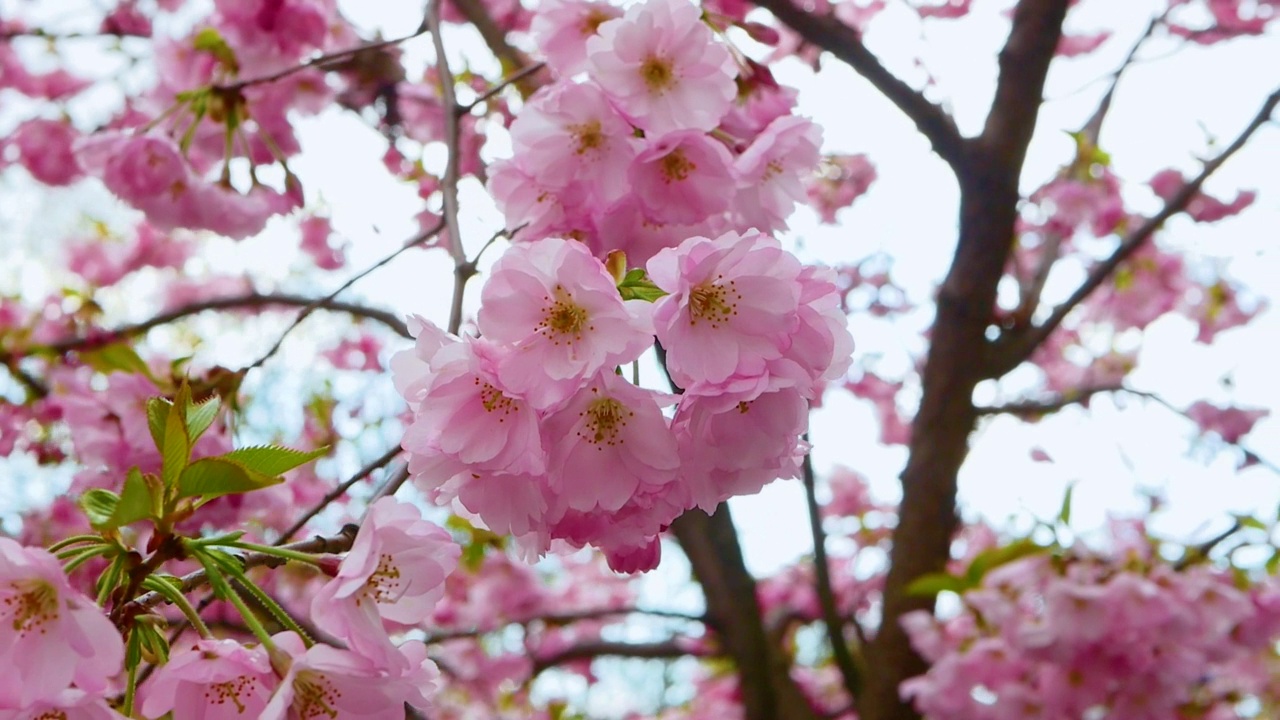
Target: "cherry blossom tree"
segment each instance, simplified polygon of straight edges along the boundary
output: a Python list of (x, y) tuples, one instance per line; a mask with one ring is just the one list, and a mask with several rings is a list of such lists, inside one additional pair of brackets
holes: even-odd
[[(429, 1), (389, 37), (336, 0), (118, 0), (67, 11), (50, 3), (0, 3), (0, 175), (12, 194), (55, 209), (46, 229), (0, 201), (0, 221), (18, 229), (0, 289), (0, 472), (8, 501), (0, 546), (0, 718), (587, 718), (586, 696), (611, 682), (607, 657), (649, 659), (648, 675), (680, 685), (647, 705), (608, 707), (614, 717), (887, 720), (1259, 718), (1279, 713), (1280, 514), (1258, 511), (1202, 520), (1223, 530), (1171, 538), (1151, 528), (1158, 513), (1110, 516), (1103, 533), (1079, 533), (1069, 489), (1055, 516), (995, 524), (961, 503), (960, 473), (998, 418), (1044, 428), (1050, 416), (1106, 403), (1153, 409), (1184, 421), (1243, 472), (1280, 473), (1249, 440), (1271, 410), (1229, 395), (1176, 402), (1134, 381), (1149, 334), (1173, 317), (1195, 328), (1186, 344), (1222, 348), (1266, 319), (1267, 288), (1248, 287), (1176, 238), (1193, 232), (1221, 245), (1274, 202), (1276, 187), (1216, 185), (1219, 169), (1272, 143), (1280, 88), (1264, 89), (1230, 132), (1196, 147), (1170, 147), (1158, 172), (1132, 175), (1109, 131), (1140, 70), (1189, 53), (1233, 78), (1263, 74), (1276, 47), (1276, 0), (1154, 0), (1144, 27), (1076, 28), (1103, 0), (853, 0)], [(955, 188), (957, 216), (942, 269), (915, 288), (893, 262), (922, 252), (907, 235), (881, 251), (822, 257), (806, 235), (825, 233), (851, 247), (900, 158), (874, 138), (851, 152), (804, 109), (835, 104), (850, 119), (853, 86), (870, 91), (923, 139)], [(728, 502), (782, 484), (802, 488), (813, 552), (766, 576), (749, 573), (740, 535), (773, 531), (734, 523)], [(415, 198), (413, 217), (361, 219), (412, 231), (397, 240), (352, 238), (343, 215), (361, 202), (315, 190), (345, 142), (374, 147), (380, 178)], [(814, 461), (837, 451), (809, 421), (845, 401), (872, 409), (879, 433), (841, 427), (839, 443), (874, 442), (899, 450), (900, 497), (886, 500), (862, 472)], [(996, 29), (965, 42), (966, 55), (994, 55), (980, 121), (971, 124), (930, 65), (925, 39), (954, 27)], [(1067, 97), (1074, 116), (1045, 99), (1052, 76), (1124, 45), (1104, 75)], [(643, 578), (686, 558), (699, 608), (654, 602)], [(372, 281), (398, 266), (415, 268), (396, 308), (370, 300)], [(875, 337), (916, 330), (894, 369)], [(902, 186), (919, 214), (952, 212), (948, 201)], [(999, 451), (1053, 465), (1042, 443)]]

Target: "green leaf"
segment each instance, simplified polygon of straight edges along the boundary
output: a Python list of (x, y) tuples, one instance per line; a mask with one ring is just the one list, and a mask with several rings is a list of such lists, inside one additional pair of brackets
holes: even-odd
[(119, 502), (119, 496), (108, 490), (95, 488), (87, 491), (80, 496), (78, 503), (89, 519), (91, 526), (98, 528), (106, 526), (114, 512)]
[(221, 406), (220, 398), (215, 395), (198, 404), (190, 404), (186, 409), (186, 421), (190, 442), (194, 445), (197, 441), (210, 426), (216, 418)]
[(1060, 510), (1057, 516), (1058, 525), (1069, 526), (1071, 515), (1071, 508), (1075, 483), (1071, 483), (1067, 487)]
[(906, 589), (907, 595), (930, 597), (944, 591), (961, 593), (976, 586), (968, 578), (955, 576), (947, 573), (938, 572), (922, 575), (910, 583)]
[(146, 409), (149, 430), (158, 451), (164, 447), (165, 426), (171, 404), (166, 398), (154, 397), (147, 400)]
[(183, 470), (177, 482), (177, 498), (198, 497), (209, 499), (224, 495), (245, 493), (271, 486), (282, 482), (282, 478), (261, 473), (248, 468), (238, 462), (221, 457), (210, 457), (194, 461)]
[(231, 460), (249, 469), (266, 475), (277, 476), (322, 456), (328, 452), (328, 447), (307, 452), (276, 446), (258, 446), (237, 449), (220, 457), (224, 459)]
[(1254, 516), (1242, 514), (1234, 515), (1234, 519), (1241, 528), (1250, 528), (1265, 531), (1269, 529), (1266, 524)]
[(1052, 548), (1040, 545), (1029, 539), (1021, 539), (1004, 546), (990, 549), (979, 554), (972, 561), (966, 573), (966, 577), (970, 582), (972, 587), (978, 586), (986, 573), (995, 568), (1023, 558), (1047, 552)]
[(153, 496), (152, 490), (138, 468), (134, 467), (128, 472), (120, 498), (115, 510), (110, 519), (111, 527), (119, 527), (154, 516), (154, 511), (158, 504)]
[(160, 448), (162, 457), (162, 477), (165, 487), (171, 487), (186, 467), (190, 459), (191, 443), (186, 420), (186, 409), (190, 402), (190, 388), (183, 382), (173, 402), (170, 406), (164, 425), (163, 443)]
[(644, 269), (637, 268), (627, 272), (618, 286), (621, 297), (625, 300), (639, 299), (649, 302), (654, 302), (668, 294), (655, 285), (648, 277)]
[(149, 378), (153, 377), (147, 364), (127, 343), (119, 342), (88, 350), (82, 351), (79, 358), (95, 370), (104, 373), (121, 372), (142, 374)]

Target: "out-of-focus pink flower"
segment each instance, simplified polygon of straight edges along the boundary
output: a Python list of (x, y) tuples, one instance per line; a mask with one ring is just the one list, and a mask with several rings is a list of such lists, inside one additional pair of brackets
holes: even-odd
[(802, 180), (818, 166), (822, 136), (821, 129), (810, 120), (786, 114), (772, 122), (734, 162), (739, 185), (734, 207), (741, 219), (740, 226), (744, 230), (752, 227), (766, 233), (776, 232), (787, 229), (786, 221), (793, 211), (796, 203), (804, 199), (806, 195)]
[(1227, 443), (1235, 444), (1251, 431), (1256, 423), (1270, 414), (1268, 409), (1246, 409), (1234, 407), (1219, 407), (1205, 401), (1198, 401), (1186, 409), (1185, 415), (1196, 423), (1204, 433), (1215, 432)]
[(260, 646), (246, 646), (233, 640), (201, 639), (190, 649), (173, 654), (165, 664), (159, 666), (153, 676), (142, 688), (142, 714), (149, 718), (158, 718), (170, 712), (177, 718), (189, 718), (193, 720), (238, 720), (245, 717), (255, 717), (265, 708), (278, 682), (270, 664), (266, 650)]
[[(1238, 192), (1234, 200), (1228, 203), (1198, 191), (1186, 206), (1185, 213), (1196, 222), (1214, 222), (1237, 214), (1253, 204), (1257, 192), (1246, 190)], [(1155, 194), (1167, 202), (1178, 194), (1187, 181), (1181, 173), (1174, 169), (1166, 169), (1156, 174), (1148, 183)]]
[(21, 708), (39, 701), (52, 702), (73, 683), (82, 691), (99, 695), (106, 689), (108, 681), (121, 670), (124, 650), (120, 634), (98, 606), (71, 587), (57, 559), (45, 549), (25, 547), (8, 538), (0, 537), (0, 662), (9, 669), (0, 676), (0, 708)]
[(807, 186), (808, 197), (824, 223), (835, 224), (837, 211), (850, 205), (858, 198), (865, 194), (877, 177), (875, 167), (864, 154), (827, 156), (820, 165), (816, 174), (809, 179)]
[(699, 9), (685, 0), (653, 0), (630, 6), (623, 17), (600, 24), (598, 34), (587, 41), (588, 73), (613, 99), (622, 112), (648, 134), (658, 136), (684, 129), (708, 131), (716, 127), (729, 108), (736, 94), (736, 67), (728, 49), (715, 39), (710, 29), (701, 21)]
[(387, 496), (371, 505), (350, 551), (340, 564), (337, 575), (322, 586), (313, 597), (310, 608), (313, 621), (347, 643), (349, 648), (384, 667), (393, 667), (408, 660), (396, 650), (383, 624), (383, 619), (404, 625), (415, 625), (424, 621), (443, 594), (445, 578), (456, 569), (461, 550), (445, 530), (424, 520), (417, 507)]
[(534, 40), (550, 67), (562, 77), (569, 77), (585, 70), (587, 66), (587, 40), (597, 34), (600, 24), (622, 16), (622, 9), (605, 2), (597, 2), (590, 0), (548, 0), (539, 4), (531, 22), (530, 30)]
[(346, 262), (345, 253), (345, 246), (335, 247), (330, 241), (333, 234), (329, 218), (321, 216), (311, 216), (302, 220), (299, 224), (301, 236), (300, 249), (310, 257), (317, 267), (323, 270), (336, 270), (344, 266)]
[(1109, 31), (1103, 31), (1092, 34), (1065, 34), (1060, 38), (1057, 49), (1058, 56), (1069, 58), (1080, 56), (1094, 51), (1108, 40), (1113, 34)]
[(18, 161), (36, 180), (49, 185), (59, 186), (69, 184), (82, 177), (83, 173), (73, 151), (73, 145), (80, 135), (67, 120), (41, 119), (26, 120), (15, 131), (9, 140), (19, 152)]
[(110, 707), (102, 696), (83, 692), (75, 688), (68, 688), (51, 698), (43, 699), (19, 710), (13, 710), (0, 707), (0, 720), (126, 720), (125, 717)]

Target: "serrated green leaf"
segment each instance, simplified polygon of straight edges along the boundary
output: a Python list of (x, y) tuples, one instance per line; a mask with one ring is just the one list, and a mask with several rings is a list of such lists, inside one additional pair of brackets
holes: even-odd
[(92, 526), (96, 528), (104, 527), (109, 521), (119, 502), (119, 496), (109, 490), (95, 488), (87, 491), (81, 495), (78, 501), (81, 508), (86, 514)]
[(183, 470), (177, 481), (177, 498), (192, 497), (200, 497), (208, 499), (230, 494), (246, 493), (274, 485), (283, 480), (278, 476), (271, 476), (252, 470), (237, 462), (223, 457), (209, 457), (194, 461)]
[(221, 406), (220, 398), (215, 395), (201, 403), (189, 405), (186, 410), (186, 423), (191, 444), (194, 445), (203, 434), (211, 425), (216, 418)]
[(1029, 539), (1021, 539), (1004, 546), (993, 548), (978, 554), (972, 561), (966, 573), (966, 577), (974, 588), (980, 584), (986, 573), (995, 568), (1023, 558), (1047, 552), (1052, 548), (1040, 545)]
[(166, 398), (153, 397), (147, 400), (146, 409), (149, 430), (158, 452), (164, 445), (165, 426), (171, 404)]
[(152, 517), (156, 504), (151, 490), (139, 469), (135, 467), (128, 472), (119, 501), (109, 521), (111, 528), (121, 527), (137, 521)]
[(236, 449), (219, 457), (231, 460), (249, 469), (266, 475), (277, 476), (322, 456), (328, 452), (328, 447), (306, 452), (278, 446), (257, 446)]
[(1061, 507), (1057, 516), (1058, 523), (1063, 526), (1069, 526), (1071, 515), (1071, 509), (1075, 484), (1072, 483), (1067, 486)]
[(82, 351), (80, 355), (81, 360), (95, 370), (104, 373), (122, 372), (142, 374), (149, 378), (152, 377), (150, 369), (144, 360), (127, 343), (119, 342), (88, 350)]
[(162, 479), (165, 487), (171, 487), (187, 465), (190, 459), (191, 443), (186, 420), (186, 409), (190, 401), (189, 387), (184, 382), (180, 387), (176, 396), (168, 411), (165, 421), (163, 443), (161, 448), (162, 462)]
[(961, 593), (976, 586), (967, 578), (939, 572), (922, 575), (910, 583), (906, 589), (907, 595), (930, 597), (944, 591)]

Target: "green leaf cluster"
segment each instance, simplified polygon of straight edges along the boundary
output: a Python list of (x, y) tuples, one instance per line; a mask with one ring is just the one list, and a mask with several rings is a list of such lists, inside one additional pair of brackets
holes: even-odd
[(632, 300), (636, 299), (653, 302), (669, 294), (657, 286), (649, 279), (645, 270), (637, 267), (627, 272), (618, 284), (619, 292), (624, 300)]
[(102, 531), (114, 530), (138, 521), (148, 520), (166, 531), (206, 502), (223, 495), (247, 493), (281, 483), (284, 473), (322, 456), (327, 448), (306, 452), (278, 446), (261, 446), (240, 448), (218, 456), (191, 459), (192, 449), (217, 418), (221, 407), (217, 395), (200, 402), (193, 401), (189, 387), (184, 381), (173, 400), (152, 397), (146, 408), (149, 431), (162, 461), (160, 474), (143, 473), (136, 467), (128, 472), (120, 495), (104, 489), (90, 490), (80, 497), (80, 504), (95, 529)]

